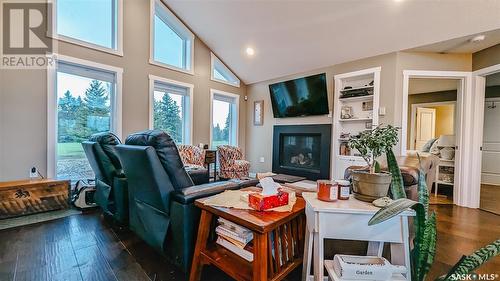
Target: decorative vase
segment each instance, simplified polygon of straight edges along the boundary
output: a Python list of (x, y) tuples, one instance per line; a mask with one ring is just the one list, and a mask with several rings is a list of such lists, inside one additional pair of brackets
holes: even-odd
[(444, 147), (446, 148), (442, 148), (440, 151), (441, 158), (445, 160), (453, 160), (455, 155), (455, 149), (451, 147)]
[(357, 199), (362, 201), (371, 202), (379, 198), (387, 196), (392, 179), (391, 174), (383, 172), (381, 173), (374, 173), (372, 174), (366, 171), (360, 170), (352, 171), (352, 181), (354, 196)]

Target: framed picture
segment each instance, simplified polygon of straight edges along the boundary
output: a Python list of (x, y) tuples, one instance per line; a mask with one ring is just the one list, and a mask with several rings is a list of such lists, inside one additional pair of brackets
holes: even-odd
[(341, 119), (352, 119), (354, 117), (353, 114), (353, 110), (351, 106), (342, 106), (341, 109)]
[(264, 111), (264, 101), (262, 100), (258, 101), (255, 101), (254, 104), (254, 125), (258, 126), (262, 126), (263, 125)]
[(373, 110), (373, 101), (366, 101), (362, 103), (362, 110), (365, 111), (369, 111)]

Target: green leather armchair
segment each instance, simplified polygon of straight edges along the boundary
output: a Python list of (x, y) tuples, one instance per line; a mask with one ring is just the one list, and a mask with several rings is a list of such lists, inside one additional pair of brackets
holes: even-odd
[(92, 135), (89, 140), (82, 143), (83, 148), (96, 177), (96, 191), (94, 198), (105, 214), (111, 216), (118, 224), (125, 225), (128, 223), (128, 201), (127, 180), (122, 169), (121, 163), (115, 150), (116, 145), (120, 144), (118, 137), (110, 132), (105, 132)]
[(196, 239), (200, 214), (200, 210), (193, 205), (194, 200), (221, 192), (227, 189), (235, 189), (240, 187), (237, 183), (229, 182), (217, 182), (198, 185), (194, 185), (192, 180), (185, 170), (176, 146), (170, 136), (163, 131), (153, 130), (136, 133), (127, 137), (125, 144), (116, 147), (119, 156), (128, 179), (129, 193), (129, 208), (130, 229), (151, 246), (164, 255), (184, 272), (188, 272), (190, 267)]

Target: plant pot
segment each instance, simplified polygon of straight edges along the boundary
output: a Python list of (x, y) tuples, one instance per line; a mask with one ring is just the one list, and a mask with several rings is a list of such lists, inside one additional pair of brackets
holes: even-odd
[(356, 170), (352, 172), (352, 180), (353, 190), (355, 198), (362, 201), (371, 202), (379, 198), (387, 196), (392, 179), (391, 174), (389, 173), (375, 173), (371, 174), (366, 171)]

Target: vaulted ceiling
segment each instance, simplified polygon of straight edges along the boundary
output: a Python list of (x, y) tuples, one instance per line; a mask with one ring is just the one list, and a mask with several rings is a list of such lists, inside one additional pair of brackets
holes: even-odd
[[(344, 62), (391, 52), (408, 49), (500, 28), (500, 1), (492, 0), (333, 0), (320, 1), (316, 0), (282, 1), (217, 0), (165, 0), (169, 7), (247, 84), (253, 83)], [(245, 54), (245, 50), (249, 45), (255, 49), (255, 55), (251, 58)]]

